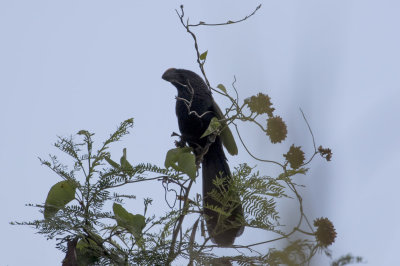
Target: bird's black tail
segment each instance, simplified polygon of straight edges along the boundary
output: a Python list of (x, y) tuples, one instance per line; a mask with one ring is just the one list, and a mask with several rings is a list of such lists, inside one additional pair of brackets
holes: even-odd
[[(244, 229), (240, 222), (243, 218), (243, 210), (240, 201), (239, 195), (230, 193), (229, 196), (230, 200), (224, 204), (210, 195), (209, 194), (213, 189), (220, 194), (216, 196), (222, 196), (221, 192), (221, 187), (217, 188), (213, 182), (217, 176), (225, 179), (222, 189), (228, 191), (231, 179), (231, 174), (219, 137), (217, 137), (214, 143), (209, 148), (203, 159), (202, 165), (203, 183), (203, 203), (208, 233), (216, 244), (223, 246), (230, 246), (233, 244), (236, 237), (241, 235)], [(226, 213), (230, 213), (229, 217), (215, 211), (215, 208), (221, 209)]]

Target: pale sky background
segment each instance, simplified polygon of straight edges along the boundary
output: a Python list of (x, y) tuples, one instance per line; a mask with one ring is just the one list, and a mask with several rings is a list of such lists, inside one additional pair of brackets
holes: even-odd
[[(37, 156), (46, 158), (49, 153), (60, 155), (52, 145), (58, 136), (68, 136), (84, 129), (95, 132), (97, 141), (102, 141), (124, 119), (135, 117), (133, 132), (114, 148), (114, 157), (118, 159), (124, 146), (128, 148), (128, 158), (132, 163), (147, 162), (162, 165), (166, 151), (174, 146), (171, 131), (178, 131), (174, 108), (176, 89), (161, 79), (162, 73), (169, 67), (187, 68), (198, 72), (192, 40), (182, 27), (174, 10), (184, 3), (186, 13), (193, 21), (219, 22), (238, 19), (251, 12), (260, 2), (264, 5), (255, 16), (243, 23), (225, 27), (197, 29), (200, 50), (208, 50), (206, 69), (212, 85), (223, 83), (228, 88), (236, 74), (238, 89), (242, 99), (261, 91), (270, 95), (276, 111), (288, 123), (289, 137), (282, 145), (274, 146), (253, 127), (241, 126), (244, 136), (253, 152), (263, 158), (278, 159), (294, 143), (301, 145), (309, 155), (312, 150), (311, 139), (298, 107), (303, 109), (313, 130), (317, 144), (333, 149), (333, 160), (329, 164), (317, 156), (307, 176), (298, 177), (307, 187), (303, 190), (305, 207), (310, 219), (329, 216), (339, 236), (331, 247), (334, 259), (348, 253), (363, 256), (370, 265), (397, 265), (400, 234), (399, 219), (399, 173), (400, 69), (400, 2), (396, 0), (340, 0), (200, 1), (72, 1), (13, 0), (0, 2), (0, 132), (1, 150), (0, 199), (3, 209), (0, 219), (0, 241), (1, 265), (61, 265), (64, 254), (55, 249), (55, 241), (48, 241), (31, 228), (9, 225), (10, 220), (26, 221), (41, 217), (35, 208), (24, 207), (25, 203), (43, 203), (51, 186), (61, 179), (39, 163)], [(160, 189), (158, 184), (144, 188), (138, 194), (134, 186), (129, 189), (139, 197), (128, 209), (141, 208), (143, 196)], [(231, 167), (245, 161), (255, 165), (240, 145), (238, 156), (229, 159)], [(267, 239), (248, 230), (236, 243), (244, 243), (255, 236)], [(268, 165), (263, 167), (266, 175), (275, 171)], [(283, 210), (283, 215), (290, 216), (295, 207)], [(224, 109), (226, 102), (216, 95), (216, 100)], [(315, 259), (314, 265), (325, 265), (328, 261)]]

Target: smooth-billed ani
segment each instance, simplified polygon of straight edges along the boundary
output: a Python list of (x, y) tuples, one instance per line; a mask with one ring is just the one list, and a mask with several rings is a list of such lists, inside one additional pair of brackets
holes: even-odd
[[(219, 202), (210, 197), (209, 194), (213, 189), (220, 191), (213, 183), (217, 176), (224, 178), (224, 189), (228, 190), (231, 178), (231, 174), (222, 145), (224, 145), (230, 154), (235, 155), (238, 153), (237, 147), (235, 141), (231, 132), (224, 121), (220, 122), (224, 128), (219, 136), (216, 137), (214, 142), (210, 144), (209, 138), (205, 137), (201, 138), (202, 134), (206, 131), (212, 118), (224, 119), (222, 112), (214, 100), (208, 87), (200, 76), (190, 70), (170, 68), (162, 75), (163, 79), (171, 83), (176, 87), (178, 92), (176, 104), (176, 113), (182, 140), (192, 147), (196, 156), (203, 152), (208, 143), (209, 147), (207, 153), (203, 155), (202, 166), (203, 188), (203, 211), (205, 215), (208, 233), (216, 244), (223, 246), (229, 246), (233, 244), (236, 237), (241, 235), (244, 228), (241, 224), (243, 217), (243, 210), (238, 193), (230, 196), (231, 201), (224, 206)], [(219, 208), (226, 212), (230, 213), (228, 217), (223, 216), (206, 206), (214, 206)]]

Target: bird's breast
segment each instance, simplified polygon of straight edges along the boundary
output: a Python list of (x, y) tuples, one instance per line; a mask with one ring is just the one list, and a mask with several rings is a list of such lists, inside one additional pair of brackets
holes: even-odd
[(191, 105), (186, 102), (181, 100), (177, 100), (176, 107), (176, 114), (178, 119), (178, 123), (181, 134), (187, 139), (199, 144), (201, 135), (205, 132), (213, 115), (212, 113), (208, 112), (206, 106), (202, 106), (197, 102), (193, 101)]

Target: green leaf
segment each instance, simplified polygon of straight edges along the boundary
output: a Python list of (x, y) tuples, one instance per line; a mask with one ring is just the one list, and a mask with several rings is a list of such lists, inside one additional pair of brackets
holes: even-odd
[(179, 171), (180, 171), (178, 165), (176, 164), (180, 155), (180, 153), (184, 152), (189, 149), (190, 151), (190, 148), (189, 147), (186, 147), (182, 148), (178, 148), (169, 150), (167, 153), (164, 165), (165, 165), (166, 168), (171, 167), (176, 170)]
[(123, 154), (120, 160), (122, 170), (126, 171), (127, 172), (133, 172), (133, 166), (129, 163), (127, 159), (127, 155), (126, 148), (123, 149)]
[(237, 155), (238, 153), (238, 149), (235, 140), (231, 131), (228, 126), (227, 122), (224, 115), (216, 102), (213, 100), (212, 110), (213, 110), (217, 118), (220, 120), (221, 126), (223, 129), (220, 135), (223, 145), (225, 146), (228, 152), (232, 155)]
[(211, 134), (215, 132), (219, 129), (221, 128), (221, 124), (218, 120), (218, 118), (214, 117), (211, 120), (209, 125), (205, 132), (202, 134), (201, 138), (202, 138)]
[(206, 51), (205, 52), (201, 54), (199, 58), (201, 59), (199, 60), (205, 60), (207, 56), (208, 52), (208, 50)]
[(280, 180), (287, 180), (291, 177), (297, 174), (301, 174), (305, 175), (307, 173), (308, 169), (309, 168), (300, 168), (298, 169), (288, 170), (285, 172), (279, 175), (277, 179)]
[(44, 215), (45, 219), (48, 219), (55, 215), (58, 211), (75, 198), (75, 192), (76, 188), (75, 184), (71, 181), (66, 180), (57, 183), (53, 185), (48, 194), (45, 202)]
[(180, 155), (178, 161), (178, 165), (181, 169), (181, 171), (185, 173), (193, 180), (194, 180), (196, 176), (196, 172), (195, 157), (192, 153), (184, 153)]
[(196, 171), (195, 158), (194, 154), (191, 153), (192, 149), (189, 147), (185, 147), (183, 148), (177, 148), (169, 150), (167, 153), (165, 161), (165, 166), (166, 168), (171, 167), (177, 171), (183, 172), (183, 173), (187, 174), (190, 178), (194, 180), (196, 176)]
[(141, 236), (142, 231), (145, 226), (146, 226), (145, 217), (139, 214), (135, 215), (132, 214), (125, 210), (120, 204), (114, 203), (113, 206), (113, 210), (118, 226), (120, 226), (126, 229), (138, 240)]
[(119, 167), (120, 169), (120, 165), (114, 161), (109, 157), (105, 156), (104, 159), (113, 167), (118, 169)]
[(77, 134), (79, 135), (90, 136), (90, 133), (86, 130), (80, 130)]
[(219, 89), (225, 93), (227, 93), (227, 91), (224, 85), (222, 84), (218, 84), (217, 87)]

